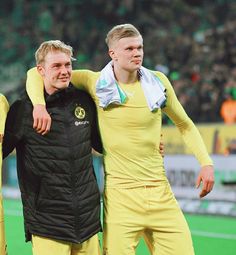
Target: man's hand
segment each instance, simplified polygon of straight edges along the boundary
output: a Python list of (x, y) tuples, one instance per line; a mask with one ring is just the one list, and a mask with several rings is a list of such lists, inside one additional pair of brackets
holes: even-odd
[(40, 104), (38, 104), (34, 106), (33, 113), (33, 117), (34, 121), (33, 123), (33, 127), (37, 132), (38, 133), (43, 135), (47, 134), (50, 130), (51, 124), (51, 118), (47, 111), (45, 106)]
[(209, 165), (205, 166), (204, 165), (201, 169), (196, 182), (196, 188), (200, 188), (199, 187), (202, 181), (202, 189), (199, 195), (200, 199), (201, 198), (207, 195), (213, 189), (214, 183), (214, 171), (213, 166)]

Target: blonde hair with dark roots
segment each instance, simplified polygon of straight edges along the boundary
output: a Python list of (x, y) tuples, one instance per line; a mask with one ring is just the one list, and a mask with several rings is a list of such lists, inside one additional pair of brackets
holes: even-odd
[(75, 60), (73, 57), (73, 48), (69, 45), (67, 45), (63, 42), (59, 40), (48, 40), (50, 41), (46, 41), (41, 44), (35, 53), (35, 55), (36, 65), (44, 63), (45, 57), (49, 52), (55, 51), (59, 51), (64, 53), (70, 56), (71, 60)]
[(137, 28), (131, 24), (120, 24), (122, 25), (118, 25), (112, 28), (107, 34), (105, 41), (108, 47), (109, 49), (113, 43), (123, 38), (130, 37), (134, 37), (141, 36), (141, 35)]

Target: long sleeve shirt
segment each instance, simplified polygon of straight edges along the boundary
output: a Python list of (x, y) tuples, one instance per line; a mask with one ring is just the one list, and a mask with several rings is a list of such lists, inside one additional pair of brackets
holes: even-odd
[[(185, 143), (191, 150), (201, 165), (212, 165), (212, 161), (209, 156), (204, 143), (196, 127), (188, 116), (178, 100), (172, 87), (167, 77), (160, 72), (154, 72), (166, 88), (167, 101), (165, 108), (152, 112), (149, 109), (139, 81), (132, 84), (125, 84), (119, 83), (119, 85), (124, 91), (129, 98), (123, 105), (113, 105), (105, 109), (99, 107), (99, 100), (96, 94), (96, 83), (100, 76), (100, 72), (94, 72), (87, 70), (75, 70), (72, 76), (72, 84), (77, 87), (86, 90), (92, 97), (97, 107), (99, 124), (104, 150), (104, 161), (106, 181), (105, 184), (111, 187), (136, 187), (144, 185), (154, 185), (159, 181), (165, 180), (166, 176), (162, 157), (159, 152), (159, 146), (161, 133), (162, 119), (162, 112), (166, 114), (174, 123), (179, 130)], [(44, 104), (42, 89), (43, 85), (41, 79), (36, 70), (32, 70), (28, 73), (27, 90), (34, 105), (38, 103)]]

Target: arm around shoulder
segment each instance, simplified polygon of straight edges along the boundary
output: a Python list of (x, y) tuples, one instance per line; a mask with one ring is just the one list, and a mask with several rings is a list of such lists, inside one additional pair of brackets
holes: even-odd
[(28, 70), (27, 75), (26, 86), (26, 90), (31, 100), (33, 105), (39, 104), (44, 105), (45, 105), (44, 94), (44, 89), (43, 80), (41, 76), (38, 72), (36, 67), (35, 67)]
[(33, 128), (39, 133), (43, 135), (47, 134), (50, 130), (51, 124), (51, 118), (46, 109), (45, 105), (43, 80), (41, 76), (38, 72), (36, 67), (30, 69), (27, 73), (26, 89), (30, 99), (31, 99), (32, 103), (34, 106), (33, 113), (33, 117), (34, 121), (33, 124)]

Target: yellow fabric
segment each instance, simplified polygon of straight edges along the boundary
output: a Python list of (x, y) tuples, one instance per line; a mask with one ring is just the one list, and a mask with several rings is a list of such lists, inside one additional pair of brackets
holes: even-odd
[(6, 98), (1, 93), (0, 96), (0, 134), (3, 134), (4, 132), (5, 126), (5, 122), (8, 110), (9, 110), (9, 105)]
[[(38, 104), (46, 105), (45, 104), (44, 97), (43, 80), (41, 76), (38, 72), (36, 67), (34, 67), (27, 72), (27, 80), (26, 84), (27, 92), (30, 96), (33, 105)], [(32, 94), (32, 98), (31, 96)]]
[(32, 247), (33, 255), (65, 255), (101, 255), (100, 245), (99, 244), (98, 235), (95, 235), (86, 241), (81, 244), (76, 244), (68, 242), (61, 241), (50, 239), (43, 237), (32, 235)]
[[(161, 110), (154, 112), (150, 112), (145, 98), (139, 82), (132, 84), (119, 84), (127, 94), (129, 99), (125, 104), (120, 106), (114, 105), (104, 109), (98, 106), (99, 103), (96, 94), (96, 84), (101, 72), (94, 72), (87, 70), (78, 70), (73, 72), (72, 77), (72, 83), (77, 87), (85, 89), (93, 98), (97, 106), (99, 123), (104, 149), (104, 157), (106, 180), (106, 185), (113, 187), (137, 187), (145, 185), (153, 185), (153, 183), (166, 179), (163, 164), (163, 160), (159, 152), (159, 146), (161, 130)], [(197, 129), (185, 112), (178, 100), (170, 83), (165, 75), (159, 72), (154, 72), (163, 83), (167, 90), (167, 104), (163, 111), (169, 116), (179, 129), (185, 142), (189, 146), (201, 165), (212, 165), (212, 162), (207, 152), (205, 145)], [(28, 72), (27, 89), (32, 102), (44, 103), (42, 92), (43, 84), (40, 76), (35, 69)], [(38, 89), (34, 88), (41, 88), (40, 94)]]
[(6, 244), (4, 226), (4, 215), (3, 208), (2, 189), (2, 137), (4, 133), (5, 123), (6, 118), (9, 107), (8, 103), (5, 97), (1, 94), (0, 95), (0, 137), (1, 135), (0, 142), (0, 253), (1, 255), (5, 255), (6, 253)]
[(135, 249), (143, 236), (152, 255), (193, 255), (194, 253), (190, 232), (188, 226), (181, 210), (177, 203), (169, 184), (168, 181), (158, 182), (158, 186), (154, 187), (123, 188), (106, 188), (104, 194), (104, 234), (104, 243), (103, 245), (104, 255), (135, 255)]

